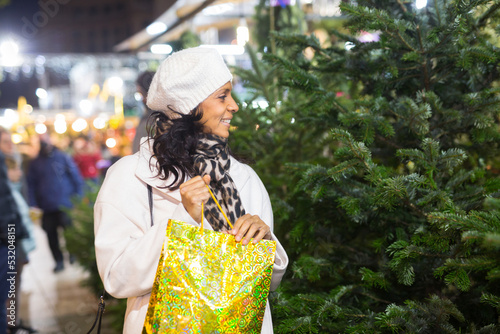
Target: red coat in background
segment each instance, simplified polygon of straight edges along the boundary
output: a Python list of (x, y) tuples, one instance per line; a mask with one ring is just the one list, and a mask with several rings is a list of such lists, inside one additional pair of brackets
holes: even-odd
[(86, 139), (82, 138), (78, 138), (74, 144), (74, 153), (73, 158), (80, 171), (81, 174), (84, 179), (92, 179), (96, 180), (100, 175), (99, 169), (97, 168), (97, 164), (102, 158), (101, 154), (95, 144)]

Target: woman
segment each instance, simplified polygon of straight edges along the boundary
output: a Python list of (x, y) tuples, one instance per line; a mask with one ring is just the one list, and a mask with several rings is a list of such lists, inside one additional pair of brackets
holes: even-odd
[[(116, 298), (128, 298), (124, 329), (124, 333), (141, 333), (159, 258), (165, 235), (166, 224), (169, 219), (177, 219), (196, 226), (200, 225), (202, 201), (205, 207), (206, 222), (204, 228), (230, 233), (245, 246), (252, 237), (255, 243), (263, 239), (271, 239), (278, 242), (271, 286), (271, 290), (277, 289), (289, 261), (286, 253), (272, 232), (273, 218), (269, 197), (257, 174), (248, 166), (239, 162), (228, 153), (227, 141), (231, 119), (239, 109), (231, 95), (232, 85), (232, 76), (220, 55), (215, 49), (197, 47), (171, 54), (160, 66), (154, 77), (148, 92), (147, 103), (150, 108), (159, 112), (155, 113), (156, 131), (154, 138), (142, 143), (139, 153), (122, 158), (109, 169), (95, 204), (95, 243), (98, 268), (106, 290)], [(231, 230), (226, 224), (210, 197), (206, 184), (210, 186), (234, 226)], [(261, 333), (273, 333), (270, 310), (267, 304)], [(154, 223), (151, 227), (147, 185), (151, 185), (153, 189), (153, 201)]]
[[(11, 270), (16, 273), (15, 278), (15, 291), (20, 291), (21, 285), (21, 281), (24, 265), (29, 262), (28, 253), (35, 249), (34, 227), (30, 216), (29, 207), (22, 193), (23, 179), (23, 172), (21, 168), (22, 159), (21, 154), (17, 151), (16, 146), (12, 141), (10, 131), (0, 127), (0, 154), (4, 155), (7, 172), (8, 182), (15, 205), (19, 214), (16, 225), (19, 223), (20, 229), (26, 232), (25, 236), (18, 241), (15, 250), (15, 270)], [(28, 333), (37, 333), (37, 331), (23, 323), (21, 319), (21, 293), (17, 293), (8, 295), (7, 305), (14, 305), (15, 309), (14, 311), (16, 316), (12, 322), (12, 318), (8, 318), (8, 327), (9, 333), (21, 332), (25, 331)]]

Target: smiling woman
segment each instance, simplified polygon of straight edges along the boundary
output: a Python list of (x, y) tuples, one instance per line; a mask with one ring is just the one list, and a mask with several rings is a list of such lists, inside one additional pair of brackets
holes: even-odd
[[(113, 165), (107, 173), (95, 205), (95, 244), (98, 268), (105, 287), (109, 293), (118, 298), (128, 298), (124, 329), (124, 333), (141, 333), (144, 322), (169, 219), (179, 220), (195, 226), (200, 226), (203, 211), (207, 223), (202, 225), (204, 229), (213, 230), (234, 236), (234, 241), (244, 246), (258, 243), (263, 239), (276, 240), (276, 250), (270, 287), (273, 291), (279, 284), (288, 264), (286, 252), (273, 234), (273, 214), (268, 194), (260, 179), (252, 168), (231, 156), (227, 141), (231, 121), (238, 107), (232, 96), (232, 76), (220, 54), (215, 49), (198, 47), (180, 51), (171, 55), (161, 64), (152, 81), (147, 98), (147, 106), (156, 111), (150, 118), (156, 124), (150, 138), (142, 138), (140, 151), (134, 155), (125, 157)], [(262, 333), (273, 333), (270, 308), (267, 304), (260, 320)], [(207, 185), (211, 188), (224, 213), (228, 216), (231, 227), (211, 197)], [(152, 190), (152, 204), (148, 203), (148, 185)], [(176, 330), (178, 324), (172, 324), (172, 331)], [(268, 295), (261, 294), (264, 301)], [(175, 289), (166, 293), (175, 294)]]
[(229, 82), (216, 91), (200, 104), (200, 109), (203, 116), (200, 122), (204, 126), (203, 131), (226, 138), (229, 136), (230, 123), (234, 113), (239, 109), (231, 94), (232, 88), (232, 84)]

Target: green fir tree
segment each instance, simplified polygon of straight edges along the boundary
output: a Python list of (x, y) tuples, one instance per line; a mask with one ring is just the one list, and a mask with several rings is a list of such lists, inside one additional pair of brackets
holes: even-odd
[[(329, 31), (340, 43), (324, 48), (314, 36), (274, 34), (278, 49), (286, 49), (286, 55), (265, 53), (262, 62), (255, 56), (254, 65), (260, 66), (260, 77), (270, 72), (277, 78), (276, 85), (260, 90), (260, 98), (266, 97), (264, 90), (283, 92), (269, 104), (279, 103), (279, 111), (271, 108), (255, 110), (249, 100), (239, 116), (251, 110), (252, 119), (241, 119), (232, 139), (236, 147), (257, 156), (255, 167), (268, 187), (276, 209), (276, 225), (291, 259), (288, 275), (271, 299), (276, 333), (500, 333), (500, 209), (499, 150), (500, 136), (499, 53), (498, 44), (500, 1), (431, 1), (425, 8), (417, 9), (413, 2), (359, 0), (356, 5), (341, 5), (350, 34)], [(363, 43), (356, 38), (362, 32), (378, 32), (379, 41)], [(247, 75), (246, 80), (253, 83), (258, 95), (258, 78)], [(307, 151), (293, 157), (298, 142)], [(305, 57), (305, 49), (314, 51), (314, 57)], [(301, 142), (298, 129), (308, 138)], [(353, 47), (348, 50), (343, 46), (346, 41)]]

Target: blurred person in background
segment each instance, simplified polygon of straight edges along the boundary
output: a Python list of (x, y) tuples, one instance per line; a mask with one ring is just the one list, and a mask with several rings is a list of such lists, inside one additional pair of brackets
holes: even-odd
[[(7, 300), (11, 291), (15, 289), (16, 273), (15, 275), (18, 249), (21, 248), (21, 240), (27, 237), (27, 230), (22, 226), (19, 210), (16, 202), (12, 193), (13, 193), (8, 176), (7, 168), (5, 160), (5, 155), (0, 149), (0, 262), (0, 334), (7, 334), (8, 322), (16, 319), (15, 303), (12, 307), (11, 302), (7, 305)], [(3, 134), (3, 132), (0, 137), (0, 147), (7, 143)], [(14, 313), (14, 319), (9, 316)], [(1, 127), (0, 131), (5, 131)]]
[[(71, 199), (75, 196), (81, 196), (83, 191), (83, 179), (75, 163), (71, 157), (57, 148), (51, 143), (49, 137), (41, 138), (40, 147), (40, 151), (37, 157), (31, 161), (27, 175), (29, 199), (30, 206), (39, 208), (43, 211), (42, 218), (42, 227), (47, 235), (50, 249), (56, 264), (54, 271), (56, 273), (64, 270), (64, 258), (60, 247), (59, 238), (59, 230), (71, 225), (71, 219), (65, 210), (72, 207)], [(70, 264), (74, 261), (70, 254)]]
[(21, 320), (21, 301), (20, 299), (21, 295), (20, 291), (22, 274), (24, 265), (29, 262), (28, 253), (34, 250), (36, 246), (33, 229), (33, 223), (30, 217), (29, 207), (21, 192), (23, 184), (22, 157), (16, 149), (15, 145), (12, 141), (10, 132), (0, 127), (0, 151), (5, 155), (5, 162), (7, 169), (7, 174), (13, 197), (16, 203), (18, 209), (20, 221), (27, 233), (26, 238), (21, 239), (16, 250), (16, 257), (15, 270), (16, 274), (15, 285), (16, 295), (10, 295), (7, 301), (7, 305), (15, 304), (16, 316), (15, 322), (9, 322), (8, 327), (11, 333), (15, 333), (18, 330), (22, 329), (29, 333), (37, 333), (37, 331), (23, 324)]
[(98, 146), (87, 137), (82, 136), (76, 139), (73, 144), (73, 158), (84, 180), (85, 181), (89, 180), (97, 184), (99, 180), (99, 172), (98, 163), (102, 158), (100, 150)]
[(140, 74), (136, 80), (137, 93), (141, 94), (143, 107), (143, 112), (140, 118), (139, 124), (136, 129), (136, 133), (134, 139), (132, 148), (134, 154), (139, 151), (141, 139), (147, 140), (149, 130), (147, 126), (149, 116), (154, 112), (147, 106), (146, 101), (148, 91), (155, 72), (149, 71), (145, 71)]

